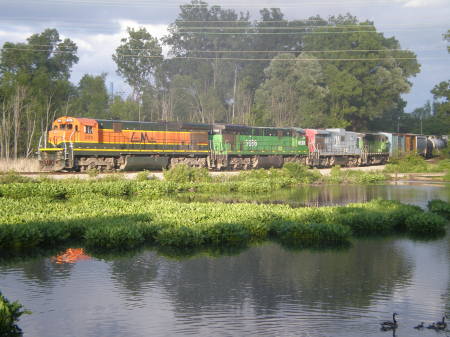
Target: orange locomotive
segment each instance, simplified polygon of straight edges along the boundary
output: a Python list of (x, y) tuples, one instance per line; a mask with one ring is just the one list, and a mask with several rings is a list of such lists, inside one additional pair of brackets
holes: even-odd
[(143, 168), (161, 169), (173, 164), (184, 162), (192, 166), (206, 167), (206, 161), (209, 151), (208, 139), (210, 126), (205, 124), (196, 124), (169, 122), (141, 122), (104, 120), (63, 116), (54, 121), (46, 139), (47, 146), (40, 148), (40, 162), (42, 170), (85, 170), (95, 168), (99, 170), (111, 170), (115, 169), (136, 170)]

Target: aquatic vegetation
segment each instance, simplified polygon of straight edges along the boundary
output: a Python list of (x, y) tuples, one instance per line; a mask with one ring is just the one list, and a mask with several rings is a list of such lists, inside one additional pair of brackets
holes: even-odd
[(24, 310), (22, 305), (18, 301), (11, 302), (3, 296), (0, 291), (0, 336), (5, 336), (11, 337), (18, 336), (22, 336), (22, 331), (17, 324), (20, 317), (24, 314), (30, 314), (31, 312)]
[(447, 224), (446, 219), (439, 215), (432, 213), (419, 213), (410, 215), (405, 221), (408, 233), (415, 235), (429, 235), (433, 236), (445, 233), (445, 228)]
[[(313, 243), (322, 243), (332, 245), (345, 242), (353, 235), (365, 235), (398, 233), (408, 233), (428, 235), (441, 234), (447, 221), (438, 215), (426, 212), (417, 207), (402, 204), (398, 202), (377, 200), (367, 203), (336, 207), (316, 207), (292, 208), (286, 205), (205, 203), (184, 203), (171, 200), (154, 200), (153, 195), (134, 197), (108, 197), (104, 191), (100, 193), (83, 193), (72, 196), (73, 191), (69, 191), (70, 198), (63, 202), (40, 195), (21, 199), (4, 197), (0, 199), (0, 249), (28, 249), (34, 247), (48, 247), (74, 240), (78, 240), (87, 247), (99, 249), (129, 249), (147, 243), (163, 247), (240, 246), (250, 242), (272, 239), (288, 244), (306, 245)], [(119, 194), (112, 190), (113, 195)]]
[(436, 199), (428, 202), (427, 206), (430, 212), (435, 213), (444, 217), (447, 219), (450, 219), (450, 203), (440, 200)]

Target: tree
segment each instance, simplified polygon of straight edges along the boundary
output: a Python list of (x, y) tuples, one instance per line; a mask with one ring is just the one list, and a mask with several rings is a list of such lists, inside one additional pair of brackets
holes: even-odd
[[(72, 87), (69, 81), (71, 67), (78, 61), (76, 44), (69, 39), (61, 40), (56, 29), (46, 29), (43, 33), (30, 35), (26, 43), (16, 43), (6, 42), (3, 46), (0, 56), (0, 99), (2, 110), (2, 147), (11, 145), (12, 151), (2, 148), (2, 153), (5, 157), (22, 155), (29, 156), (37, 144), (40, 137), (46, 135), (47, 128), (55, 117), (57, 111), (61, 111), (67, 96)], [(5, 126), (11, 128), (11, 132), (4, 130)], [(6, 141), (5, 137), (11, 137)]]
[(86, 74), (81, 79), (77, 88), (74, 96), (69, 96), (67, 102), (68, 107), (70, 103), (71, 110), (70, 113), (79, 116), (95, 118), (105, 118), (110, 117), (108, 114), (108, 102), (109, 98), (105, 83), (106, 74), (104, 72), (102, 75), (96, 76)]
[(115, 53), (112, 57), (117, 66), (117, 73), (124, 78), (127, 83), (133, 88), (134, 96), (140, 98), (146, 87), (151, 86), (155, 72), (158, 67), (163, 61), (162, 50), (157, 38), (153, 37), (144, 27), (137, 30), (133, 28), (127, 28), (128, 37), (121, 39), (121, 45), (117, 48)]
[(377, 32), (372, 22), (359, 22), (356, 18), (348, 14), (329, 18), (326, 26), (312, 29), (317, 34), (306, 34), (304, 38), (304, 50), (325, 51), (314, 54), (320, 61), (326, 76), (326, 82), (330, 91), (328, 98), (329, 114), (347, 122), (350, 128), (361, 131), (368, 130), (371, 121), (381, 117), (390, 111), (395, 111), (402, 107), (401, 94), (408, 92), (411, 86), (408, 78), (417, 74), (420, 67), (413, 52), (400, 50), (400, 43), (394, 38), (385, 38), (382, 34)]
[(328, 89), (324, 82), (324, 76), (319, 62), (310, 55), (304, 53), (293, 59), (291, 54), (282, 54), (274, 58), (265, 72), (267, 79), (256, 93), (255, 102), (261, 116), (261, 123), (270, 125), (281, 126), (292, 126), (296, 125), (300, 126), (319, 127), (327, 125), (327, 116), (325, 116), (326, 107), (323, 103), (328, 93)]
[[(444, 40), (447, 40), (445, 41), (450, 42), (450, 28), (443, 36)], [(450, 54), (450, 44), (449, 46), (447, 46), (448, 51)]]

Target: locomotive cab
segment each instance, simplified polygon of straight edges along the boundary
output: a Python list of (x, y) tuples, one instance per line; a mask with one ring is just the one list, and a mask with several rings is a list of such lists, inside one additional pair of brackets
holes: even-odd
[(39, 148), (40, 166), (41, 170), (46, 171), (55, 171), (74, 168), (74, 149), (77, 143), (98, 142), (98, 124), (96, 120), (85, 118), (76, 118), (68, 116), (64, 116), (57, 119), (52, 123), (44, 146)]
[(61, 147), (62, 143), (67, 143), (83, 141), (89, 141), (98, 142), (98, 126), (96, 120), (85, 118), (75, 118), (67, 116), (63, 117), (59, 118), (52, 123), (52, 127), (48, 134), (48, 142), (55, 147)]

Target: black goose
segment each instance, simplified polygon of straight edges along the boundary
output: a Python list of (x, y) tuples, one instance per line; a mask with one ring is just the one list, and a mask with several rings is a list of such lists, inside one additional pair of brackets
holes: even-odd
[(424, 322), (420, 322), (422, 323), (414, 327), (416, 329), (420, 329), (424, 328)]
[(442, 330), (446, 329), (447, 325), (447, 323), (445, 321), (445, 316), (443, 316), (442, 321), (440, 321), (433, 323), (427, 327), (428, 329), (441, 330)]
[(446, 329), (447, 325), (446, 321), (445, 323), (445, 318), (447, 317), (443, 316), (441, 321), (436, 322), (436, 328), (440, 330), (442, 330)]
[(387, 330), (396, 329), (398, 326), (398, 324), (396, 320), (397, 313), (393, 313), (393, 320), (391, 321), (387, 321), (380, 323), (382, 331), (383, 330)]

